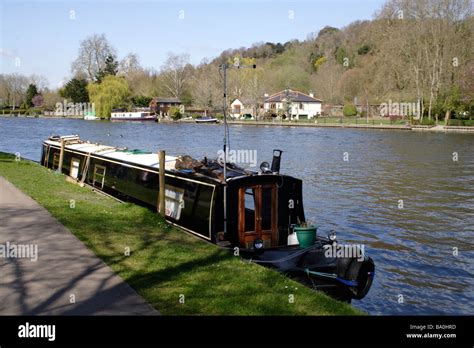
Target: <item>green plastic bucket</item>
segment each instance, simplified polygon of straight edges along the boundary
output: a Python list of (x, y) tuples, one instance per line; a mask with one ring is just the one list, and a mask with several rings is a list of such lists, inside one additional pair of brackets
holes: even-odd
[(317, 227), (313, 226), (306, 227), (302, 227), (295, 226), (294, 231), (296, 234), (300, 247), (305, 248), (312, 246), (315, 243)]

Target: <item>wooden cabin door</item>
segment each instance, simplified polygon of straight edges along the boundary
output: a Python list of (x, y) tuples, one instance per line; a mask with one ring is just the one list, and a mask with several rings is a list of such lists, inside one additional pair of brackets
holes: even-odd
[(261, 239), (265, 247), (278, 246), (277, 207), (277, 189), (276, 185), (255, 185), (246, 187), (239, 188), (239, 219), (238, 223), (239, 241), (240, 247), (247, 248), (252, 248), (253, 244), (256, 239)]

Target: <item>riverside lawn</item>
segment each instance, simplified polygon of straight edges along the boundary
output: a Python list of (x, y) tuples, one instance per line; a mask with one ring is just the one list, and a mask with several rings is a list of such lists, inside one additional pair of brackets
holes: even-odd
[(150, 210), (130, 203), (122, 204), (112, 199), (66, 181), (65, 177), (28, 160), (15, 161), (15, 156), (0, 152), (0, 174), (44, 207), (162, 314), (167, 315), (359, 315), (364, 314), (349, 304), (337, 301), (320, 292), (312, 290), (297, 282), (291, 280), (276, 271), (251, 263), (166, 223), (159, 215)]

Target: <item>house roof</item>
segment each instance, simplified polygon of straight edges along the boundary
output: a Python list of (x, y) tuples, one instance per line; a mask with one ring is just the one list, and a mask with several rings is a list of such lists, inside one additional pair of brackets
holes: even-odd
[(182, 103), (182, 102), (179, 98), (169, 97), (155, 97), (151, 100), (158, 103)]
[(308, 95), (299, 91), (295, 91), (290, 89), (288, 90), (284, 90), (274, 94), (264, 99), (264, 103), (282, 102), (283, 101), (288, 98), (293, 102), (314, 103), (319, 102), (319, 104), (323, 100), (315, 98)]

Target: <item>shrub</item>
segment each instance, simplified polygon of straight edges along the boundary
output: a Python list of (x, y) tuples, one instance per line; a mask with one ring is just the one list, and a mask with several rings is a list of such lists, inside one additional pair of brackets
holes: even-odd
[(169, 110), (169, 114), (173, 120), (177, 120), (181, 118), (182, 116), (182, 115), (179, 108), (177, 107), (171, 107)]
[(431, 120), (427, 118), (423, 118), (423, 119), (420, 124), (422, 125), (426, 125), (431, 126), (436, 124), (435, 120), (431, 119)]
[(28, 109), (27, 113), (30, 115), (38, 115), (43, 113), (41, 112), (43, 112), (41, 108), (31, 108), (29, 109)]
[(357, 115), (357, 111), (356, 107), (352, 104), (345, 104), (343, 108), (343, 115), (346, 116), (355, 116)]
[(362, 46), (357, 50), (358, 55), (364, 55), (368, 53), (370, 51), (371, 47), (368, 45), (366, 44)]

